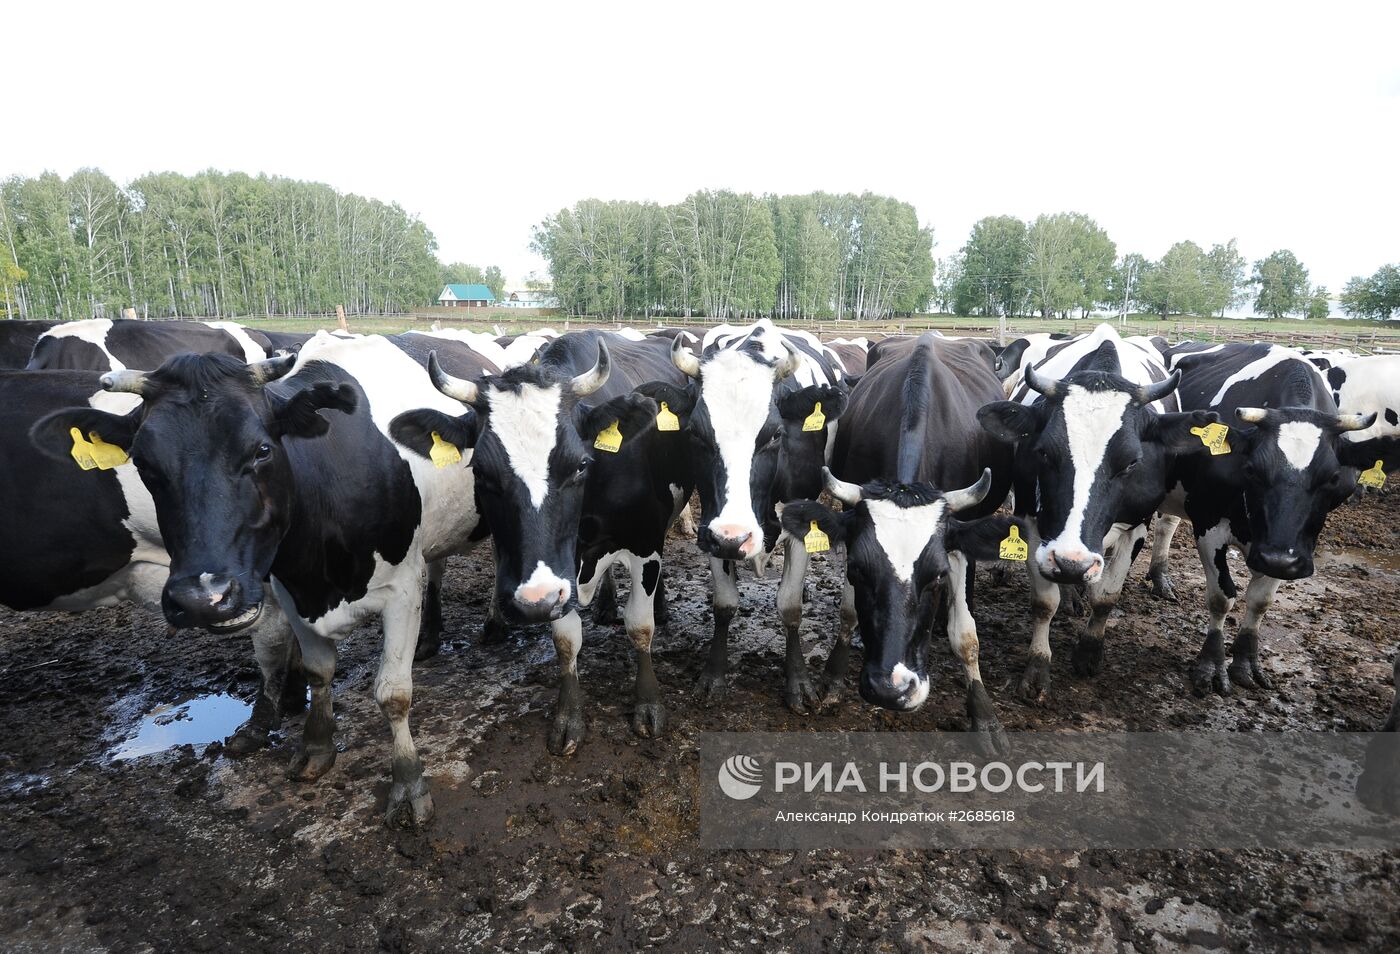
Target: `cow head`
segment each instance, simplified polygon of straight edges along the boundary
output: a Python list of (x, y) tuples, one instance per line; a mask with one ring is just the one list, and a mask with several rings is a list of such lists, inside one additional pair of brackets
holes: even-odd
[(467, 414), (457, 418), (429, 408), (410, 411), (393, 418), (390, 436), (422, 456), (429, 457), (434, 445), (433, 435), (459, 434), (464, 445), (475, 447), (472, 463), (478, 507), (492, 532), (496, 554), (496, 603), (507, 620), (517, 623), (534, 623), (560, 618), (569, 610), (576, 573), (576, 545), (585, 487), (598, 434), (616, 422), (624, 441), (652, 422), (657, 405), (641, 395), (625, 395), (592, 409), (580, 401), (604, 385), (610, 374), (610, 357), (601, 340), (594, 367), (574, 376), (548, 362), (521, 365), (477, 383), (453, 377), (442, 370), (434, 352), (429, 359), (429, 374), (438, 390), (468, 406)]
[(994, 437), (1016, 443), (1017, 505), (1036, 511), (1036, 528), (1041, 541), (1034, 556), (1041, 575), (1052, 581), (1077, 584), (1095, 582), (1104, 569), (1103, 541), (1114, 522), (1146, 520), (1164, 497), (1169, 454), (1207, 450), (1193, 430), (1219, 420), (1213, 412), (1163, 413), (1151, 406), (1175, 391), (1180, 379), (1180, 371), (1154, 384), (1136, 385), (1121, 377), (1116, 353), (1107, 345), (1095, 353), (1089, 367), (1076, 370), (1063, 380), (1044, 378), (1029, 366), (1025, 372), (1028, 385), (1043, 396), (1030, 406), (1007, 400), (986, 405), (977, 412), (980, 423)]
[(1239, 426), (1230, 431), (1232, 450), (1229, 473), (1243, 494), (1251, 544), (1246, 562), (1251, 569), (1278, 579), (1299, 579), (1313, 574), (1313, 550), (1327, 515), (1355, 490), (1358, 467), (1370, 467), (1372, 456), (1341, 436), (1347, 432), (1364, 430), (1374, 424), (1377, 414), (1335, 414), (1303, 407), (1264, 408), (1240, 407), (1234, 413)]
[(53, 455), (66, 455), (72, 446), (71, 427), (126, 449), (154, 501), (161, 535), (172, 562), (162, 596), (163, 614), (176, 626), (198, 626), (228, 632), (248, 626), (261, 615), (265, 581), (291, 518), (293, 481), (283, 442), (286, 437), (317, 438), (331, 428), (319, 410), (355, 411), (357, 392), (349, 384), (321, 381), (298, 390), (267, 387), (292, 369), (296, 359), (289, 356), (247, 364), (231, 356), (186, 354), (170, 358), (154, 373), (124, 370), (105, 373), (100, 381), (108, 391), (139, 394), (143, 402), (127, 415), (110, 415), (87, 407), (58, 411), (37, 422), (31, 433), (36, 444)]
[(672, 357), (676, 367), (698, 381), (698, 394), (687, 423), (702, 515), (696, 538), (701, 550), (715, 557), (732, 560), (755, 560), (767, 552), (779, 529), (771, 518), (776, 484), (791, 484), (795, 475), (806, 474), (812, 485), (805, 493), (812, 497), (821, 490), (816, 476), (824, 454), (826, 427), (804, 432), (802, 423), (812, 415), (819, 401), (825, 423), (834, 420), (845, 407), (843, 390), (819, 386), (795, 389), (787, 381), (803, 362), (798, 351), (773, 326), (761, 323), (741, 345), (715, 350), (702, 361), (686, 350), (679, 337), (673, 342)]
[[(827, 488), (846, 508), (838, 513), (813, 500), (796, 501), (782, 508), (782, 527), (791, 538), (803, 541), (814, 522), (834, 546), (844, 545), (847, 556), (847, 578), (853, 589), (865, 656), (859, 687), (862, 698), (872, 704), (895, 710), (914, 710), (925, 702), (929, 688), (926, 661), (929, 631), (937, 605), (938, 585), (949, 572), (948, 551), (960, 551), (972, 558), (996, 558), (999, 541), (1007, 535), (1011, 517), (988, 517), (963, 523), (953, 515), (981, 504), (991, 485), (990, 471), (985, 471), (977, 483), (963, 490), (941, 492), (928, 483), (895, 484), (881, 481), (860, 485), (843, 482), (824, 470)], [(964, 585), (960, 579), (948, 585)]]

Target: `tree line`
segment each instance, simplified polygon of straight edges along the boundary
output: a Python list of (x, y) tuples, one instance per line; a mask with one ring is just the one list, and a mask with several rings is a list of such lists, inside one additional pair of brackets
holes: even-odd
[(535, 228), (532, 248), (547, 261), (555, 296), (570, 313), (620, 318), (628, 314), (692, 316), (733, 319), (765, 315), (783, 319), (834, 317), (874, 318), (927, 310), (933, 291), (932, 229), (921, 226), (913, 206), (886, 196), (819, 193), (783, 196), (701, 190), (672, 205), (633, 201), (586, 199), (545, 219)]
[(0, 185), (0, 307), (7, 317), (75, 319), (118, 316), (129, 307), (142, 317), (279, 315), (329, 312), (341, 304), (352, 314), (402, 312), (435, 299), (444, 277), (432, 231), (398, 205), (340, 192), (324, 184), (211, 170), (191, 176), (153, 172), (122, 186), (97, 169), (81, 169), (66, 180), (54, 173), (5, 179)]
[(1354, 316), (1376, 319), (1389, 319), (1400, 310), (1400, 264), (1386, 264), (1369, 277), (1355, 276), (1346, 283), (1340, 299), (1343, 310)]

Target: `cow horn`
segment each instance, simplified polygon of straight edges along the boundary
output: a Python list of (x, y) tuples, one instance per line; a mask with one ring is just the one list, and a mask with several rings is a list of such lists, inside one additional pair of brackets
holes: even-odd
[(1337, 431), (1353, 431), (1364, 430), (1372, 426), (1376, 422), (1377, 414), (1373, 412), (1369, 414), (1344, 414), (1338, 415), (1335, 427)]
[(607, 382), (610, 372), (610, 356), (604, 341), (600, 338), (598, 342), (598, 356), (594, 366), (588, 371), (573, 377), (571, 387), (574, 394), (581, 397), (591, 394), (599, 389)]
[(99, 382), (106, 391), (118, 393), (130, 393), (142, 395), (146, 382), (146, 373), (138, 370), (123, 369), (107, 372), (99, 377)]
[(688, 376), (694, 378), (698, 378), (700, 374), (700, 363), (696, 357), (683, 343), (679, 334), (673, 340), (671, 351), (671, 356), (673, 364)]
[(1182, 375), (1179, 369), (1174, 371), (1162, 381), (1140, 386), (1137, 390), (1136, 399), (1138, 404), (1147, 405), (1161, 400), (1177, 389)]
[(849, 507), (858, 505), (862, 497), (862, 493), (860, 485), (843, 481), (833, 475), (829, 468), (823, 467), (824, 480), (826, 488), (833, 497)]
[(960, 512), (979, 505), (986, 498), (991, 486), (991, 475), (990, 468), (984, 468), (982, 475), (976, 483), (964, 489), (946, 492), (944, 498), (952, 512)]
[(259, 388), (284, 376), (291, 371), (296, 362), (297, 358), (294, 354), (284, 355), (250, 363), (248, 367), (254, 385)]
[(1024, 380), (1030, 388), (1049, 398), (1058, 397), (1063, 383), (1057, 379), (1043, 377), (1032, 367), (1027, 365), (1024, 372)]
[(1244, 423), (1255, 424), (1259, 424), (1265, 421), (1269, 413), (1266, 408), (1252, 407), (1239, 407), (1235, 409), (1235, 414), (1238, 420)]
[(776, 376), (778, 380), (782, 380), (793, 374), (801, 364), (802, 358), (798, 350), (784, 337), (782, 343), (787, 352), (786, 357), (776, 366)]
[(429, 352), (428, 363), (428, 372), (434, 386), (443, 394), (465, 404), (474, 404), (479, 396), (479, 389), (476, 383), (450, 375), (441, 369), (435, 350)]

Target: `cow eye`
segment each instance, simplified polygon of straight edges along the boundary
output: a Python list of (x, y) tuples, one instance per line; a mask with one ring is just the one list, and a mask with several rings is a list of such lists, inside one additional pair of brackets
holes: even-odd
[(256, 447), (253, 458), (255, 462), (260, 463), (269, 460), (272, 455), (273, 449), (271, 443), (263, 442)]
[(578, 462), (576, 469), (577, 474), (581, 475), (586, 473), (590, 464), (590, 459), (585, 457)]

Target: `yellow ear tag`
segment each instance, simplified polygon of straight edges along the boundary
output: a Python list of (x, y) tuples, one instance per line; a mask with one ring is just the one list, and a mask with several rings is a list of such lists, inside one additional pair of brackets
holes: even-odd
[(1382, 466), (1383, 461), (1377, 460), (1372, 468), (1362, 471), (1357, 479), (1361, 485), (1377, 489), (1383, 489), (1386, 481), (1387, 476)]
[(442, 438), (438, 432), (431, 432), (433, 443), (429, 453), (430, 458), (437, 468), (441, 469), (453, 464), (458, 463), (462, 460), (462, 455), (456, 446)]
[(613, 421), (609, 426), (598, 434), (594, 444), (594, 448), (611, 453), (618, 453), (622, 442), (622, 437), (618, 425), (619, 421)]
[(74, 443), (70, 453), (82, 470), (88, 470), (95, 469), (98, 465), (92, 454), (93, 447), (83, 436), (78, 428), (74, 427), (69, 430)]
[(90, 432), (88, 436), (91, 443), (88, 452), (97, 467), (102, 470), (113, 469), (128, 462), (129, 457), (121, 447), (104, 442), (96, 432)]
[(1009, 529), (1009, 536), (1000, 542), (999, 553), (1000, 559), (1018, 562), (1025, 562), (1028, 558), (1028, 544), (1019, 536), (1019, 527), (1012, 525)]
[(809, 554), (829, 551), (830, 547), (829, 536), (820, 530), (816, 521), (811, 521), (809, 531), (803, 538), (804, 546)]
[(667, 402), (661, 402), (659, 411), (656, 417), (656, 423), (658, 431), (678, 431), (680, 427), (678, 416), (671, 412), (668, 406)]
[(808, 417), (804, 419), (802, 431), (807, 432), (820, 431), (825, 423), (826, 418), (822, 411), (822, 406), (820, 402), (816, 402), (813, 411)]
[(1228, 426), (1222, 423), (1216, 422), (1208, 424), (1204, 427), (1191, 428), (1191, 432), (1200, 438), (1204, 446), (1208, 448), (1212, 456), (1222, 455), (1231, 453), (1231, 448), (1226, 439), (1229, 431)]

